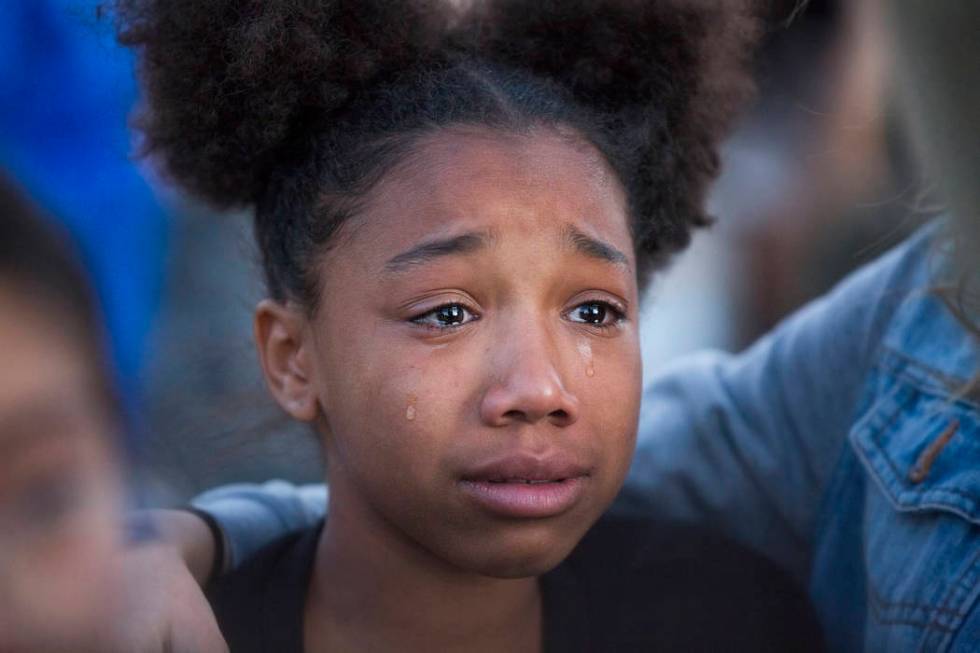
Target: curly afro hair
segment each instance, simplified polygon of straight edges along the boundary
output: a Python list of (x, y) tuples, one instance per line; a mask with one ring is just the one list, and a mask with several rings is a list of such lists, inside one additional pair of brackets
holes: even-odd
[(542, 124), (571, 126), (604, 155), (619, 176), (629, 197), (640, 284), (645, 284), (651, 272), (689, 242), (691, 229), (711, 223), (704, 210), (707, 189), (720, 170), (718, 146), (752, 89), (748, 60), (761, 24), (746, 0), (474, 0), (467, 6), (444, 0), (116, 0), (121, 42), (138, 49), (146, 103), (136, 120), (144, 138), (144, 151), (160, 162), (165, 173), (194, 194), (219, 207), (255, 206), (256, 231), (272, 296), (315, 304), (314, 262), (338, 228), (357, 208), (357, 202), (425, 133), (450, 125), (473, 124), (514, 131)]

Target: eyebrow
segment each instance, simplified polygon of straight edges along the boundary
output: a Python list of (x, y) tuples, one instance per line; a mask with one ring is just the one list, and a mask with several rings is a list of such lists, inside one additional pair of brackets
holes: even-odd
[(491, 233), (486, 232), (470, 232), (458, 236), (424, 242), (390, 259), (385, 265), (385, 270), (390, 273), (398, 273), (412, 267), (426, 263), (439, 258), (448, 256), (468, 254), (488, 247), (492, 239)]
[(608, 243), (585, 234), (571, 225), (566, 225), (563, 230), (564, 239), (578, 252), (588, 257), (630, 268), (630, 264), (627, 256), (620, 250)]

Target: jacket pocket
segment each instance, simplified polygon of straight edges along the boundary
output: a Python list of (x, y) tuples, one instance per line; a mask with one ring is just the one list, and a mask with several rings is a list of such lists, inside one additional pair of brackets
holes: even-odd
[[(892, 628), (922, 632), (920, 650), (942, 650), (959, 628), (980, 594), (980, 413), (976, 405), (954, 399), (937, 384), (924, 382), (906, 368), (903, 372), (881, 372), (876, 401), (852, 429), (849, 440), (870, 479), (864, 499), (863, 552), (867, 576), (868, 630)], [(887, 634), (868, 632), (869, 641), (889, 642)]]

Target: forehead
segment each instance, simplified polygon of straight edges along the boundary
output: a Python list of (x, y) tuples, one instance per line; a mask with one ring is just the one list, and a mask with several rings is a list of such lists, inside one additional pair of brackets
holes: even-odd
[(93, 363), (82, 345), (79, 336), (71, 328), (65, 329), (56, 316), (35, 302), (25, 300), (18, 291), (0, 283), (0, 342), (4, 343), (4, 363), (0, 368), (0, 432), (5, 417), (18, 414), (22, 408), (44, 403), (57, 407), (59, 411), (85, 409), (96, 406), (97, 393), (93, 389)]
[(623, 187), (602, 155), (578, 136), (542, 129), (520, 134), (473, 128), (456, 128), (439, 132), (421, 139), (410, 156), (388, 175), (372, 193), (357, 229), (373, 231), (371, 243), (395, 248), (428, 235), (454, 231), (490, 229), (499, 234), (531, 235), (560, 230), (568, 225), (604, 239), (633, 255)]

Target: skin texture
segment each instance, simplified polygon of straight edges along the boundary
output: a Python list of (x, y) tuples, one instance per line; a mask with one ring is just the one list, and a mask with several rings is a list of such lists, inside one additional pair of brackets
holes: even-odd
[(0, 376), (0, 651), (96, 650), (95, 635), (110, 624), (120, 605), (115, 603), (123, 580), (116, 556), (123, 550), (118, 520), (120, 488), (117, 463), (110, 446), (111, 421), (93, 381), (91, 359), (74, 335), (64, 329), (58, 314), (23, 299), (23, 292), (0, 283), (0, 342), (5, 343)]
[[(321, 540), (307, 611), (307, 650), (536, 650), (540, 644), (540, 604), (535, 577), (558, 564), (612, 501), (627, 471), (635, 441), (641, 381), (635, 265), (622, 189), (598, 154), (575, 137), (549, 128), (518, 136), (461, 127), (438, 132), (419, 143), (412, 156), (383, 180), (319, 264), (320, 302), (314, 314), (266, 300), (256, 314), (256, 334), (266, 378), (279, 403), (296, 418), (314, 423), (323, 441), (331, 487), (330, 517)], [(541, 518), (513, 518), (486, 511), (460, 484), (475, 467), (513, 454), (537, 458), (560, 455), (587, 470), (577, 499), (559, 514)], [(422, 243), (480, 233), (467, 251), (394, 265), (400, 255)], [(453, 305), (459, 325), (440, 329), (439, 306)], [(597, 254), (596, 241), (603, 243), (605, 258)]]

